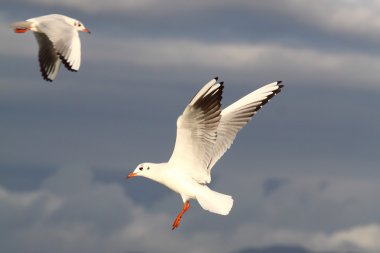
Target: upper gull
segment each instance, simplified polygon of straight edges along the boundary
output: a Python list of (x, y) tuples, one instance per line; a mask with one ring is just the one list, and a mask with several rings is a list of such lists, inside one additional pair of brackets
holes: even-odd
[(78, 31), (89, 33), (91, 32), (78, 20), (59, 14), (52, 14), (48, 15), (31, 18), (25, 21), (17, 22), (10, 25), (16, 33), (24, 33), (29, 30), (33, 31), (35, 37), (39, 46), (39, 51), (38, 55), (41, 74), (46, 81), (53, 81), (57, 75), (62, 61), (66, 68), (71, 71), (78, 71), (81, 63), (81, 44)]

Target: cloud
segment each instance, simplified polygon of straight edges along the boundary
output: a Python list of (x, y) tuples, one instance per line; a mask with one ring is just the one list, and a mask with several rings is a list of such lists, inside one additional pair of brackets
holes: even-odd
[(328, 238), (328, 242), (332, 248), (341, 248), (342, 250), (349, 249), (353, 247), (363, 251), (374, 252), (380, 252), (380, 243), (378, 239), (380, 236), (380, 225), (375, 223), (366, 225), (354, 227), (346, 230), (338, 231), (334, 233)]
[[(253, 71), (262, 75), (281, 77), (286, 80), (299, 83), (305, 86), (317, 82), (325, 86), (336, 85), (358, 87), (358, 82), (363, 87), (368, 87), (372, 89), (378, 89), (377, 80), (377, 74), (380, 70), (380, 64), (376, 55), (372, 56), (353, 52), (349, 53), (335, 52), (303, 48), (295, 48), (277, 44), (214, 42), (204, 42), (191, 40), (171, 39), (157, 39), (153, 41), (142, 39), (115, 40), (108, 43), (104, 37), (98, 41), (88, 49), (88, 57), (90, 61), (112, 62), (118, 64), (125, 62), (133, 66), (143, 66), (150, 69), (190, 69), (212, 73), (225, 73), (225, 75), (250, 76)], [(107, 43), (112, 50), (102, 51), (96, 49)], [(308, 82), (302, 81), (308, 78)], [(311, 79), (313, 75), (315, 79)]]
[[(2, 188), (0, 192), (0, 207), (2, 215), (0, 221), (2, 227), (7, 226), (8, 230), (2, 230), (2, 247), (8, 252), (21, 252), (33, 249), (33, 252), (88, 252), (131, 252), (144, 250), (163, 239), (160, 235), (153, 237), (153, 231), (169, 228), (169, 221), (166, 215), (158, 213), (150, 213), (130, 201), (121, 187), (114, 184), (103, 184), (94, 182), (90, 170), (84, 166), (64, 166), (45, 181), (40, 189), (33, 192), (23, 193), (12, 193)], [(137, 242), (148, 235), (152, 235), (151, 243)], [(156, 252), (166, 252), (159, 248)]]
[[(379, 252), (380, 248), (380, 245), (378, 241), (380, 230), (380, 224), (373, 223), (361, 226), (355, 226), (345, 230), (338, 230), (331, 233), (315, 232), (277, 228), (270, 229), (248, 224), (241, 226), (237, 232), (236, 230), (236, 240), (241, 240), (240, 245), (247, 247), (252, 247), (253, 244), (256, 247), (266, 247), (272, 245), (299, 245), (314, 251), (319, 252), (331, 251), (336, 252), (359, 252), (372, 253)], [(246, 243), (251, 239), (251, 243)]]
[(380, 42), (380, 36), (373, 32), (380, 28), (380, 18), (376, 13), (380, 10), (380, 5), (375, 1), (353, 1), (341, 0), (333, 2), (326, 0), (310, 3), (308, 1), (298, 0), (290, 0), (282, 6), (271, 4), (272, 7), (279, 9), (281, 8), (283, 12), (288, 13), (289, 16), (298, 16), (304, 21), (325, 31), (331, 33), (336, 33), (344, 35), (348, 35), (370, 39)]
[[(235, 200), (230, 219), (226, 220), (228, 226), (234, 228), (242, 225), (241, 221), (251, 221), (250, 227), (287, 228), (293, 230), (326, 231), (334, 231), (346, 227), (353, 227), (359, 224), (369, 224), (376, 220), (380, 199), (376, 194), (380, 189), (377, 180), (360, 179), (349, 176), (330, 177), (324, 176), (326, 172), (312, 173), (318, 168), (310, 167), (304, 167), (304, 172), (301, 168), (298, 173), (280, 172), (285, 168), (279, 168), (270, 172), (264, 167), (262, 171), (247, 167), (247, 169), (240, 168), (238, 174), (243, 176), (236, 177), (236, 169), (226, 165), (215, 169), (215, 173), (219, 172), (222, 176), (217, 178), (218, 183), (211, 187), (224, 193), (231, 194)], [(282, 178), (286, 183), (277, 190), (268, 195), (264, 184), (273, 178)], [(262, 166), (256, 162), (254, 166)]]

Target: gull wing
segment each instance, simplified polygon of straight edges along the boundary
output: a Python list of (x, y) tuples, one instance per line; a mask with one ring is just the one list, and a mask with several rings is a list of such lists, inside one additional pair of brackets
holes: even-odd
[(78, 71), (81, 63), (81, 44), (78, 32), (74, 27), (64, 21), (64, 17), (60, 15), (48, 15), (40, 19), (40, 20), (36, 18), (38, 29), (47, 36), (52, 43), (56, 52), (59, 56), (66, 68), (71, 71)]
[(237, 134), (252, 118), (257, 112), (260, 109), (274, 96), (280, 92), (283, 85), (280, 85), (281, 81), (276, 82), (264, 86), (250, 93), (229, 106), (223, 110), (222, 109), (220, 122), (217, 129), (217, 137), (213, 147), (213, 151), (208, 169), (211, 170), (215, 164), (231, 146)]
[(41, 73), (44, 79), (48, 81), (53, 81), (56, 77), (58, 73), (60, 66), (60, 62), (59, 57), (56, 52), (52, 43), (46, 35), (42, 33), (34, 32), (33, 32), (35, 36), (39, 46), (39, 51), (38, 55), (40, 68)]
[(183, 113), (177, 120), (177, 132), (174, 150), (169, 162), (171, 168), (183, 172), (195, 180), (200, 183), (205, 183), (210, 181), (210, 176), (208, 168), (213, 152), (213, 147), (217, 138), (217, 130), (221, 116), (221, 103), (223, 88), (223, 82), (217, 83), (217, 77), (206, 84), (193, 98), (185, 109)]

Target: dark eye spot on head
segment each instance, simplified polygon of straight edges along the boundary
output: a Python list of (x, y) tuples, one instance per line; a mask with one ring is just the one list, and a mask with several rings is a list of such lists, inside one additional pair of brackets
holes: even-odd
[(83, 25), (80, 23), (77, 25), (80, 27)]
[(151, 167), (147, 167), (147, 170), (151, 169), (149, 168)]
[(139, 167), (139, 170), (142, 171), (143, 169), (143, 167)]

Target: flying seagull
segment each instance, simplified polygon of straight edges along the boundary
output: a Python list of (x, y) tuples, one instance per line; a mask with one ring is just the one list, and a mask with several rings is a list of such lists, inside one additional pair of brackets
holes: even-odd
[(183, 203), (183, 208), (174, 221), (172, 229), (179, 227), (182, 216), (190, 207), (190, 199), (196, 199), (202, 208), (208, 211), (222, 215), (227, 215), (232, 208), (233, 200), (231, 196), (213, 191), (206, 184), (211, 183), (211, 170), (217, 162), (230, 147), (240, 129), (247, 124), (256, 113), (260, 109), (274, 96), (280, 92), (283, 86), (280, 81), (268, 84), (254, 91), (222, 110), (221, 106), (222, 94), (224, 86), (224, 82), (218, 82), (218, 76), (210, 81), (194, 96), (177, 121), (177, 132), (174, 150), (168, 162), (164, 163), (141, 163), (127, 177), (143, 176), (162, 184), (181, 195)]
[(29, 19), (25, 21), (17, 22), (10, 25), (16, 33), (24, 33), (29, 30), (33, 31), (39, 46), (39, 51), (38, 55), (40, 68), (43, 78), (47, 81), (53, 81), (57, 76), (62, 60), (62, 62), (68, 70), (75, 72), (79, 70), (81, 62), (81, 45), (78, 31), (89, 33), (91, 32), (78, 20), (59, 14), (50, 14)]

